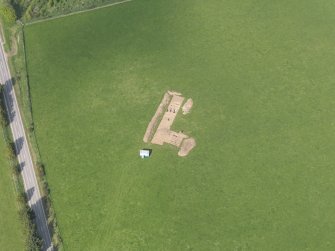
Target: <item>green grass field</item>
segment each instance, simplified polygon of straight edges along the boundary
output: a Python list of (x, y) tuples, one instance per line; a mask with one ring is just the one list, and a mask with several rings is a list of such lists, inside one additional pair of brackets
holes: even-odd
[(6, 153), (7, 151), (4, 140), (2, 131), (0, 128), (0, 195), (0, 250), (4, 250), (21, 251), (25, 250), (24, 243), (25, 239), (23, 226), (19, 219), (18, 206), (16, 199), (18, 198), (15, 192), (11, 168), (8, 160), (6, 157)]
[[(93, 12), (31, 25), (25, 28), (29, 76), (37, 138), (46, 170), (58, 221), (66, 250), (174, 250), (335, 250), (335, 168), (335, 52), (334, 41), (335, 3), (330, 0), (252, 1), (136, 0), (132, 2)], [(177, 157), (177, 148), (153, 146), (153, 156), (144, 161), (138, 157), (139, 148), (148, 147), (142, 141), (145, 130), (165, 91), (173, 89), (193, 98), (195, 104), (191, 113), (184, 117), (179, 116), (175, 127), (196, 138), (197, 146), (186, 158)]]

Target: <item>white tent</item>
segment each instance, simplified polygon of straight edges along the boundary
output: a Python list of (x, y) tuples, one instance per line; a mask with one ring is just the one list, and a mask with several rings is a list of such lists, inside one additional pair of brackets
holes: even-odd
[(143, 150), (140, 150), (140, 156), (141, 158), (145, 158), (150, 157), (150, 150), (145, 149), (141, 149)]

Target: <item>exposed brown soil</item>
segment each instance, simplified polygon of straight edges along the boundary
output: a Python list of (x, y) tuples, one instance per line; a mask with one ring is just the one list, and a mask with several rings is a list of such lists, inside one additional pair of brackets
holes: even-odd
[(182, 94), (178, 92), (174, 91), (167, 91), (168, 94), (172, 96), (176, 95), (177, 96), (181, 96)]
[(190, 112), (191, 109), (193, 105), (193, 101), (190, 97), (183, 106), (182, 109), (184, 115)]
[(143, 140), (145, 143), (149, 142), (149, 141), (152, 136), (154, 132), (154, 128), (156, 127), (158, 120), (160, 116), (164, 111), (164, 109), (169, 103), (171, 99), (171, 96), (167, 93), (165, 93), (161, 102), (156, 111), (156, 112), (153, 117), (149, 123), (144, 136)]
[[(150, 136), (154, 133), (151, 143), (155, 144), (162, 145), (166, 143), (173, 145), (177, 147), (181, 147), (178, 153), (179, 156), (186, 156), (195, 146), (195, 140), (186, 135), (182, 132), (175, 132), (170, 129), (175, 119), (177, 114), (181, 107), (185, 98), (181, 96), (181, 93), (176, 92), (168, 91), (165, 95), (154, 116), (148, 125), (147, 130), (143, 139), (145, 143), (149, 142)], [(188, 113), (192, 107), (193, 103), (192, 99), (188, 99), (182, 109), (184, 114)], [(166, 109), (160, 123), (157, 128), (156, 132), (153, 131), (156, 125), (161, 114), (164, 112), (163, 109)]]
[(188, 155), (191, 150), (196, 146), (196, 143), (194, 138), (190, 138), (183, 140), (182, 144), (178, 153), (178, 155), (183, 157), (184, 156)]
[[(175, 138), (179, 136), (177, 133), (174, 133), (174, 136), (169, 136), (172, 135), (170, 129), (179, 110), (181, 106), (184, 99), (184, 97), (174, 95), (165, 113), (151, 142), (155, 144), (163, 145), (164, 142), (170, 143), (171, 139)], [(176, 139), (178, 143), (178, 141), (180, 140)]]

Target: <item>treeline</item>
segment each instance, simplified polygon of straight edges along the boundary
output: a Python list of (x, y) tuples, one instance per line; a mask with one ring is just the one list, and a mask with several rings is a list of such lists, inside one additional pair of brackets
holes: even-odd
[(0, 130), (4, 131), (5, 140), (7, 145), (7, 150), (6, 154), (12, 166), (12, 171), (17, 192), (18, 196), (17, 198), (19, 210), (19, 216), (20, 220), (24, 226), (25, 246), (27, 251), (37, 251), (41, 250), (42, 244), (42, 240), (37, 233), (37, 228), (34, 222), (35, 215), (29, 206), (28, 206), (26, 193), (25, 193), (22, 179), (20, 175), (20, 170), (21, 168), (17, 160), (15, 152), (15, 146), (10, 135), (9, 128), (9, 121), (5, 109), (5, 104), (3, 92), (3, 87), (1, 84), (0, 89), (0, 123), (1, 127)]
[(67, 14), (72, 12), (81, 10), (88, 9), (107, 4), (122, 1), (120, 0), (29, 0), (31, 1), (23, 0), (1, 0), (5, 3), (3, 5), (5, 6), (0, 14), (3, 16), (8, 16), (8, 19), (12, 20), (14, 17), (24, 22), (32, 20), (55, 16), (63, 14)]
[(16, 12), (13, 6), (9, 0), (0, 0), (0, 17), (3, 22), (7, 25), (11, 25), (14, 24), (17, 19)]

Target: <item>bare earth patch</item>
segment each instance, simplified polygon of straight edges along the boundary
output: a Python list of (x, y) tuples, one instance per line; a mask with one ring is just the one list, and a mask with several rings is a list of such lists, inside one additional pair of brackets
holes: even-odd
[(185, 139), (182, 144), (178, 153), (179, 156), (184, 156), (188, 155), (188, 154), (196, 145), (195, 139), (193, 138), (187, 138), (189, 139)]
[(190, 112), (191, 109), (193, 105), (193, 101), (190, 97), (183, 106), (182, 108), (183, 112), (184, 115)]
[(157, 109), (155, 114), (151, 120), (146, 130), (143, 140), (145, 143), (149, 142), (149, 140), (152, 136), (154, 132), (154, 129), (158, 121), (159, 116), (164, 112), (164, 107), (170, 102), (171, 98), (171, 96), (167, 93), (166, 92), (160, 104)]
[[(164, 96), (162, 101), (159, 106), (155, 114), (151, 120), (147, 128), (146, 132), (144, 136), (143, 141), (147, 143), (154, 132), (154, 135), (150, 143), (161, 145), (167, 143), (173, 145), (179, 148), (178, 156), (186, 156), (196, 145), (194, 138), (190, 138), (182, 132), (175, 132), (170, 129), (175, 119), (177, 114), (181, 107), (185, 98), (181, 96), (181, 93), (170, 91), (168, 91)], [(182, 108), (184, 114), (189, 113), (193, 103), (192, 99), (188, 99)], [(163, 109), (166, 109), (160, 123), (157, 128), (156, 132), (153, 131), (161, 114), (164, 112)]]

